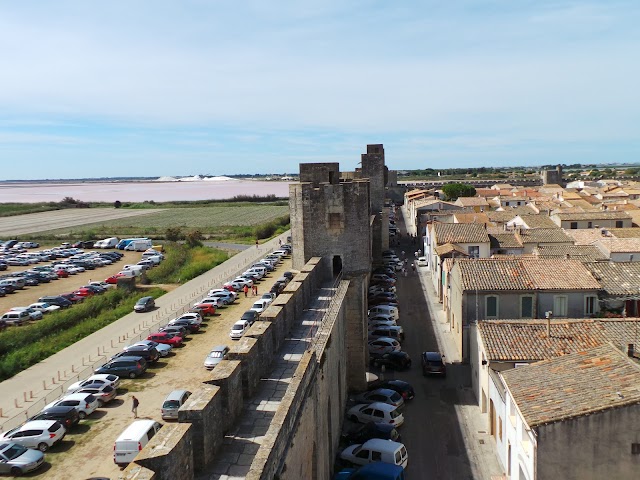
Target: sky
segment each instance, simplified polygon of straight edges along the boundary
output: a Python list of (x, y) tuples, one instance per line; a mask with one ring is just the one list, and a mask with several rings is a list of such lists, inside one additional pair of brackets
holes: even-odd
[(579, 1), (471, 0), (446, 1), (314, 0), (231, 1), (227, 0), (43, 1), (39, 2), (0, 0), (0, 180), (136, 176), (297, 173), (301, 162), (340, 162), (342, 170), (354, 170), (367, 144), (384, 143), (387, 167), (395, 170), (487, 166), (534, 166), (562, 163), (640, 163), (640, 3), (636, 0)]

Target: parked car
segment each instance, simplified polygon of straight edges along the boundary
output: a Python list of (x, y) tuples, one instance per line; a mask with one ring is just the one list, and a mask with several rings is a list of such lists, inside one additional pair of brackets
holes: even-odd
[(68, 387), (67, 393), (72, 393), (86, 387), (93, 387), (106, 384), (114, 388), (118, 387), (120, 383), (120, 376), (113, 374), (96, 374), (91, 376), (85, 380), (76, 382)]
[(45, 408), (37, 414), (29, 419), (29, 421), (38, 420), (54, 420), (59, 422), (68, 430), (79, 423), (80, 418), (77, 409), (72, 406), (53, 406), (55, 407)]
[(203, 316), (211, 316), (215, 314), (217, 309), (216, 305), (213, 303), (201, 303), (197, 302), (191, 309), (199, 313)]
[(355, 422), (366, 423), (372, 421), (381, 421), (399, 428), (404, 423), (404, 418), (401, 412), (400, 413), (396, 407), (385, 403), (377, 402), (369, 404), (358, 404), (350, 408), (347, 413), (347, 418)]
[(384, 337), (394, 338), (400, 342), (404, 342), (404, 329), (400, 326), (383, 326), (377, 325), (373, 327), (369, 326), (368, 332), (368, 336), (369, 340)]
[(187, 329), (189, 333), (194, 333), (198, 332), (200, 328), (200, 324), (197, 320), (188, 318), (176, 318), (169, 322), (168, 326), (178, 326), (183, 327)]
[(146, 345), (130, 345), (132, 346), (125, 347), (122, 352), (120, 352), (113, 356), (111, 359), (126, 356), (132, 356), (141, 357), (145, 359), (148, 364), (156, 363), (159, 359), (160, 355), (158, 351), (155, 347)]
[(0, 445), (0, 473), (17, 477), (36, 470), (42, 466), (44, 462), (44, 453), (38, 450), (32, 449), (16, 443), (8, 441), (3, 441)]
[(98, 387), (89, 387), (81, 389), (76, 393), (80, 394), (84, 393), (93, 395), (96, 399), (98, 403), (98, 407), (102, 407), (104, 404), (108, 403), (116, 397), (117, 393), (116, 389), (108, 385), (103, 385)]
[(62, 424), (53, 420), (38, 420), (34, 421), (29, 421), (22, 425), (13, 429), (3, 433), (0, 437), (0, 443), (12, 442), (28, 448), (36, 448), (42, 452), (46, 451), (64, 438), (66, 431)]
[(60, 296), (72, 302), (72, 304), (75, 304), (84, 302), (85, 298), (74, 293), (75, 292), (69, 292), (71, 293), (66, 293), (60, 294)]
[(60, 309), (61, 307), (57, 305), (50, 304), (46, 302), (35, 302), (28, 306), (32, 309), (41, 312), (44, 314), (54, 312)]
[(10, 311), (3, 314), (0, 318), (4, 323), (6, 325), (20, 326), (26, 323), (31, 320), (29, 313), (25, 311)]
[(229, 351), (229, 347), (225, 345), (220, 345), (215, 347), (211, 350), (207, 356), (204, 361), (204, 365), (206, 369), (211, 370), (215, 368), (222, 360), (226, 359)]
[(45, 296), (39, 298), (37, 302), (42, 302), (47, 303), (51, 305), (56, 305), (62, 308), (67, 308), (71, 306), (72, 302), (60, 296)]
[(112, 374), (120, 376), (125, 376), (133, 379), (145, 373), (147, 368), (146, 362), (142, 357), (128, 356), (121, 357), (110, 360), (106, 363), (94, 371), (97, 374)]
[(195, 308), (199, 308), (203, 305), (206, 304), (210, 304), (217, 308), (221, 306), (221, 304), (225, 304), (218, 298), (214, 298), (206, 297), (195, 303), (194, 303), (193, 307)]
[(182, 346), (183, 342), (183, 338), (177, 335), (172, 334), (164, 332), (158, 332), (148, 336), (147, 339), (158, 343), (162, 343), (170, 345), (174, 347)]
[(437, 375), (445, 377), (446, 375), (446, 366), (444, 362), (444, 355), (439, 352), (422, 352), (421, 357), (423, 375)]
[[(149, 340), (142, 340), (130, 345), (133, 346), (148, 346), (156, 348), (161, 358), (162, 357), (167, 357), (174, 347), (170, 346), (172, 345), (159, 343)], [(124, 347), (127, 348), (129, 347)]]
[(260, 314), (266, 310), (269, 306), (271, 302), (265, 299), (260, 299), (254, 303), (250, 310), (256, 311), (259, 315)]
[(333, 480), (370, 480), (374, 479), (381, 480), (405, 480), (404, 468), (402, 466), (383, 462), (374, 462), (362, 466), (358, 468), (346, 468), (339, 471), (333, 478)]
[(259, 314), (257, 311), (253, 310), (249, 310), (245, 312), (244, 312), (240, 319), (240, 320), (244, 320), (249, 322), (250, 326), (251, 325), (256, 321), (259, 319)]
[(380, 402), (389, 404), (394, 406), (401, 410), (404, 406), (404, 400), (400, 394), (393, 390), (383, 388), (379, 388), (374, 390), (363, 392), (355, 397), (355, 401), (358, 403), (369, 403)]
[(382, 337), (368, 342), (369, 350), (370, 354), (375, 355), (381, 355), (383, 354), (401, 350), (401, 346), (399, 342), (392, 338)]
[(343, 450), (340, 456), (342, 460), (355, 465), (365, 465), (379, 461), (396, 465), (406, 468), (408, 463), (408, 454), (405, 445), (401, 443), (388, 440), (376, 439), (372, 439), (362, 444), (358, 444), (352, 445)]
[(191, 392), (186, 390), (174, 390), (168, 394), (163, 403), (161, 409), (161, 417), (166, 420), (167, 419), (178, 419), (178, 411), (191, 395)]
[(12, 306), (11, 311), (23, 311), (28, 313), (30, 318), (30, 320), (41, 320), (43, 317), (43, 313), (30, 307), (13, 307)]
[(146, 296), (139, 299), (134, 306), (134, 311), (139, 313), (143, 312), (147, 312), (155, 308), (155, 298), (150, 296)]
[(114, 463), (119, 466), (125, 466), (130, 463), (147, 444), (151, 439), (160, 429), (163, 425), (153, 420), (137, 420), (131, 424), (119, 435), (114, 444), (113, 451)]
[(236, 321), (232, 327), (229, 335), (232, 340), (239, 340), (249, 328), (250, 326), (249, 322), (245, 320)]
[(392, 380), (382, 381), (379, 380), (369, 385), (368, 389), (385, 388), (390, 389), (395, 391), (401, 394), (405, 401), (410, 400), (414, 398), (415, 394), (413, 386), (409, 383), (405, 381), (397, 379), (390, 379)]
[(377, 438), (401, 442), (401, 436), (396, 428), (392, 425), (382, 422), (377, 422), (371, 421), (357, 427), (353, 430), (344, 433), (341, 437), (342, 441), (348, 445), (355, 444), (361, 444), (372, 438)]
[(428, 257), (424, 256), (421, 256), (420, 258), (419, 256), (416, 262), (418, 267), (424, 267), (428, 266)]
[(371, 364), (376, 367), (380, 367), (385, 366), (385, 368), (389, 368), (395, 370), (403, 370), (411, 367), (411, 359), (408, 353), (401, 351), (397, 351), (371, 357)]
[(79, 391), (74, 393), (65, 395), (64, 397), (49, 404), (44, 409), (59, 406), (71, 406), (78, 410), (78, 414), (81, 420), (85, 418), (96, 410), (95, 409), (99, 407), (98, 399), (90, 393), (80, 393)]
[(182, 338), (183, 342), (189, 336), (190, 332), (188, 328), (184, 326), (167, 324), (159, 329), (157, 333), (166, 333), (176, 335)]

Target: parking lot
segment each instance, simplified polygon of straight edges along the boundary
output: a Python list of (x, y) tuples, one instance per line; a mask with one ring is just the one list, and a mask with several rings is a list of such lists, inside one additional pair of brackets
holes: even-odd
[[(160, 407), (165, 396), (172, 390), (180, 388), (195, 390), (207, 376), (208, 372), (203, 365), (204, 358), (213, 347), (219, 344), (231, 344), (228, 334), (231, 326), (270, 286), (290, 265), (290, 260), (285, 260), (269, 277), (258, 284), (258, 296), (254, 298), (250, 292), (246, 299), (242, 293), (236, 303), (220, 310), (218, 314), (208, 319), (203, 330), (191, 336), (184, 347), (177, 349), (172, 356), (162, 359), (141, 378), (134, 380), (123, 380), (118, 397), (105, 407), (100, 409), (80, 424), (80, 428), (69, 432), (63, 442), (57, 445), (46, 454), (47, 465), (34, 474), (32, 478), (61, 479), (77, 478), (82, 479), (98, 475), (116, 479), (120, 470), (113, 463), (113, 442), (118, 435), (133, 419), (131, 411), (131, 395), (135, 394), (140, 401), (138, 412), (139, 418), (151, 418), (160, 420)], [(173, 297), (169, 293), (166, 300), (161, 296), (158, 310), (142, 314), (132, 314), (134, 319), (154, 318), (176, 307), (180, 309), (188, 308), (188, 304), (173, 300), (173, 304), (165, 305)], [(209, 282), (239, 268), (247, 259), (235, 258), (213, 270), (220, 273), (205, 281)], [(270, 246), (261, 246), (246, 252), (247, 257), (268, 253)], [(48, 363), (55, 364), (58, 360), (53, 358), (38, 365), (41, 369)], [(189, 304), (194, 303), (199, 297), (193, 293), (188, 296)], [(203, 287), (187, 285), (201, 292)], [(244, 257), (244, 252), (237, 256)]]

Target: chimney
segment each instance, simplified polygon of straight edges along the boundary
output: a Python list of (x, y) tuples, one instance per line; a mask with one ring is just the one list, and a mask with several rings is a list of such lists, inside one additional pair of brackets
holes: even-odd
[(548, 311), (544, 313), (547, 321), (547, 338), (549, 338), (551, 337), (550, 326), (551, 328), (551, 323), (552, 311)]
[(630, 344), (632, 343), (628, 344), (627, 355), (630, 357), (634, 357), (635, 355), (635, 351), (634, 344)]

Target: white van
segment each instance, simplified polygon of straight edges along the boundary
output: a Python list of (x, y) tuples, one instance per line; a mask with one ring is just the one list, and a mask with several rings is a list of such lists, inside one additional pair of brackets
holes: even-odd
[(143, 252), (152, 247), (152, 241), (148, 239), (146, 240), (135, 240), (128, 244), (124, 249), (124, 250), (129, 251), (139, 251)]
[(126, 465), (132, 462), (138, 454), (147, 444), (160, 429), (163, 425), (153, 420), (137, 420), (124, 430), (116, 440), (114, 446), (114, 461), (117, 465), (122, 466)]
[(125, 271), (130, 271), (134, 272), (134, 275), (137, 276), (141, 275), (144, 269), (141, 265), (132, 264), (128, 264), (123, 266), (122, 270)]
[(405, 445), (401, 443), (389, 440), (379, 439), (371, 439), (362, 444), (356, 444), (346, 448), (340, 455), (341, 459), (353, 464), (364, 465), (374, 462), (383, 462), (401, 466), (406, 469), (408, 462), (408, 454)]
[(381, 314), (391, 316), (394, 320), (398, 321), (399, 317), (399, 313), (397, 307), (392, 306), (388, 305), (378, 305), (370, 307), (369, 312), (369, 317)]
[(122, 277), (131, 278), (141, 276), (141, 270), (134, 270), (129, 269), (118, 272), (117, 276), (118, 275)]
[(120, 240), (116, 237), (111, 237), (101, 240), (100, 240), (94, 243), (94, 248), (104, 248), (102, 249), (111, 248), (115, 248), (119, 241)]

